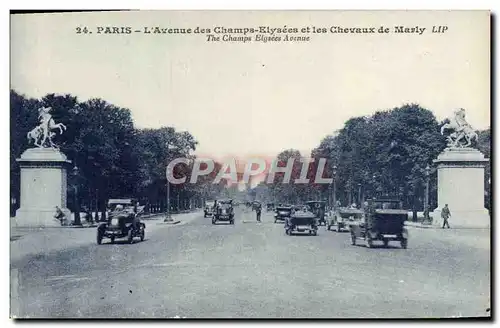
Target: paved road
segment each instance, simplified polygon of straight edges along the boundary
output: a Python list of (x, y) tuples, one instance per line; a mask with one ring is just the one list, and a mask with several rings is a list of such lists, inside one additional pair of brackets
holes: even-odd
[(381, 317), (386, 318), (421, 317), (486, 316), (490, 294), (489, 230), (453, 230), (411, 229), (408, 250), (401, 250), (397, 244), (389, 248), (368, 249), (363, 246), (351, 246), (348, 233), (327, 232), (322, 226), (317, 236), (285, 236), (282, 224), (274, 224), (271, 214), (263, 213), (263, 222), (257, 225), (253, 213), (238, 211), (235, 225), (213, 225), (202, 214), (182, 226), (156, 226), (151, 228), (145, 241), (134, 244), (96, 245), (94, 236), (87, 242), (81, 241), (74, 247), (36, 255), (27, 255), (14, 261), (11, 268), (13, 288), (15, 314), (24, 317), (119, 317), (256, 318), (284, 318), (303, 317), (314, 318)]

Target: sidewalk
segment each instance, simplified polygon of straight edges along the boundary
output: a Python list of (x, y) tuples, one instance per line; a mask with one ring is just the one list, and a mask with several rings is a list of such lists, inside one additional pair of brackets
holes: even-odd
[[(10, 243), (10, 259), (11, 263), (19, 260), (28, 255), (33, 255), (52, 252), (68, 248), (92, 244), (96, 244), (96, 228), (94, 227), (83, 229), (69, 226), (65, 226), (46, 228), (20, 228), (12, 226), (10, 230), (11, 234)], [(172, 215), (173, 219), (181, 222), (175, 225), (169, 224), (163, 224), (164, 214), (148, 218), (144, 220), (146, 225), (146, 233), (148, 234), (164, 227), (173, 226), (179, 226), (190, 222), (199, 217), (201, 212), (200, 210), (191, 212)]]
[(427, 229), (435, 229), (439, 228), (438, 226), (430, 224), (423, 224), (420, 222), (405, 221), (405, 226), (410, 227), (422, 228)]
[[(410, 227), (426, 229), (441, 229), (443, 228), (439, 225), (433, 224), (424, 224), (420, 222), (405, 221), (405, 226)], [(488, 230), (491, 228), (482, 227), (464, 226), (458, 225), (454, 225), (451, 221), (450, 225), (451, 229), (475, 229), (484, 230)]]

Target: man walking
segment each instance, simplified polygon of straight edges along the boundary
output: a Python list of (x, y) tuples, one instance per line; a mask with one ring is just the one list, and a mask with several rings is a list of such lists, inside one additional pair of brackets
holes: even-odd
[(256, 207), (256, 211), (257, 219), (258, 222), (261, 222), (261, 207), (260, 205)]
[(441, 215), (443, 219), (443, 224), (442, 229), (444, 229), (446, 225), (448, 229), (449, 228), (450, 228), (448, 221), (449, 217), (451, 217), (451, 213), (449, 209), (448, 204), (445, 204), (445, 205), (441, 212)]

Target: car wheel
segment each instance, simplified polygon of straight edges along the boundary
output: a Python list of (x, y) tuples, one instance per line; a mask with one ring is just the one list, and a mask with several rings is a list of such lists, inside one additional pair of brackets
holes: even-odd
[(336, 232), (341, 232), (341, 230), (340, 225), (337, 225), (336, 230)]
[(110, 240), (111, 244), (114, 244), (115, 240), (115, 237), (113, 236), (110, 238), (111, 242)]
[(97, 244), (100, 245), (102, 244), (103, 234), (103, 232), (102, 231), (98, 229), (97, 232)]
[(216, 220), (212, 220), (212, 224), (215, 225), (216, 224)]
[(389, 241), (388, 239), (384, 239), (383, 241), (384, 247), (388, 247)]
[(351, 243), (352, 245), (356, 245), (356, 237), (354, 233), (351, 233)]
[(143, 241), (144, 241), (145, 237), (145, 229), (143, 228), (141, 229), (140, 240)]
[(401, 246), (403, 249), (407, 249), (408, 241), (407, 239), (402, 239), (401, 242)]
[(311, 233), (313, 236), (317, 236), (317, 230), (312, 230)]
[(332, 230), (331, 229), (331, 225), (328, 225), (327, 228), (328, 231)]
[(130, 228), (127, 235), (127, 240), (129, 244), (132, 244), (134, 240), (133, 239), (133, 230), (134, 229)]
[(234, 220), (230, 220), (230, 224), (233, 225), (234, 225)]

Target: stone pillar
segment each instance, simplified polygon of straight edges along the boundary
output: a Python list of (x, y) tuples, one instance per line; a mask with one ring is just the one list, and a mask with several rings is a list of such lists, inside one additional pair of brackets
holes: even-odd
[(15, 224), (19, 227), (41, 227), (60, 226), (60, 222), (54, 218), (56, 205), (66, 214), (68, 221), (71, 217), (70, 212), (67, 208), (67, 169), (71, 162), (67, 160), (66, 156), (58, 150), (50, 148), (32, 148), (26, 150), (17, 161), (20, 166), (20, 174), (21, 178), (20, 189), (20, 207), (16, 213)]
[(449, 221), (451, 227), (489, 228), (490, 224), (490, 218), (488, 210), (484, 206), (484, 171), (485, 163), (488, 161), (480, 151), (470, 148), (446, 148), (433, 163), (437, 163), (438, 186), (438, 207), (431, 214), (434, 224), (442, 226), (441, 210), (447, 203), (451, 212), (451, 217)]

